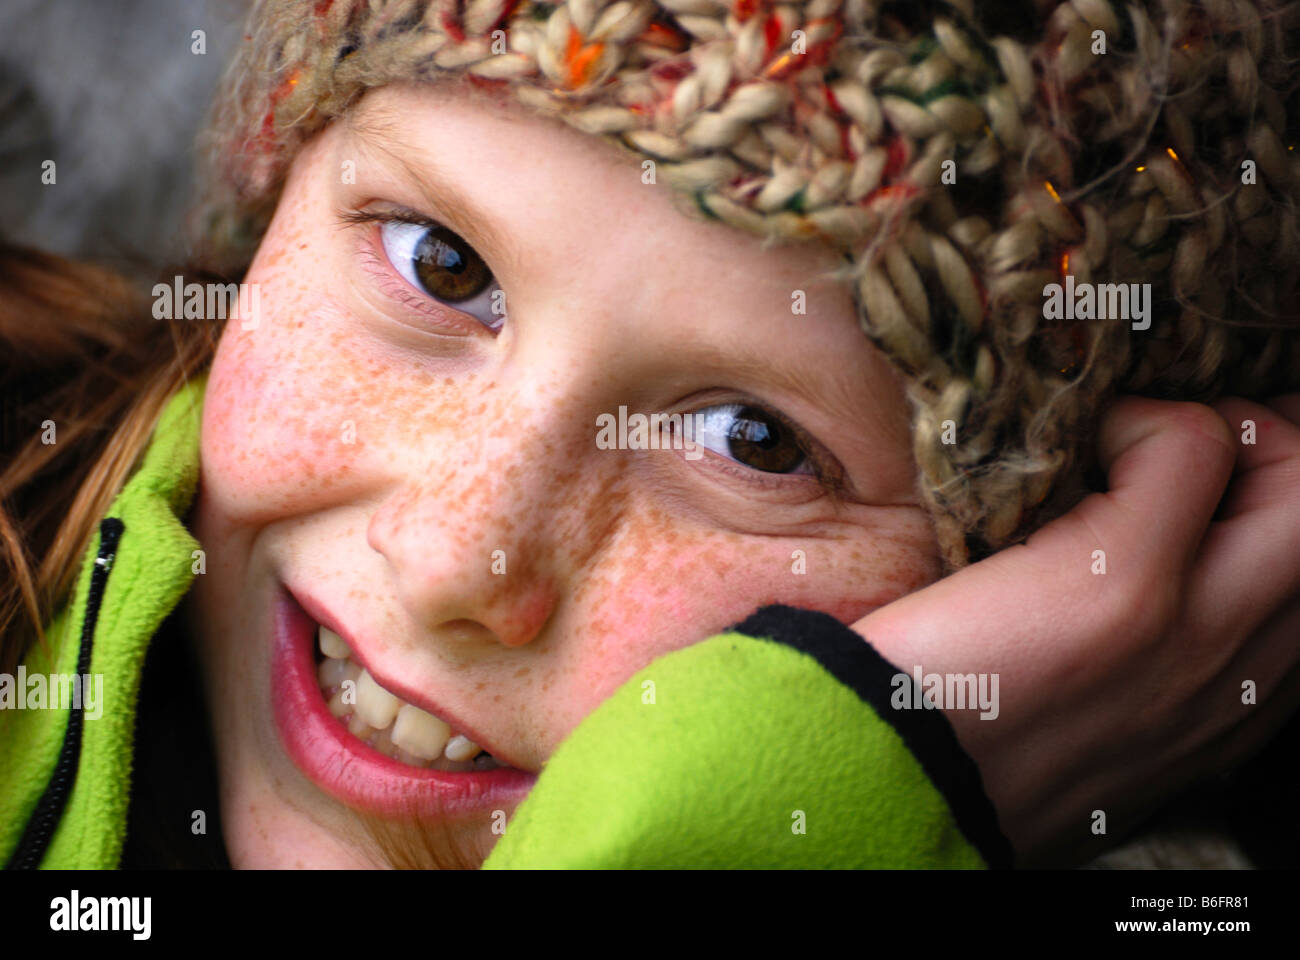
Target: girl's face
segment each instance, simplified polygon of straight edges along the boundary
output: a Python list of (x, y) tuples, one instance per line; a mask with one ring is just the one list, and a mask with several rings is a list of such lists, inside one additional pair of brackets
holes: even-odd
[[(445, 87), (400, 85), (379, 89), (300, 152), (246, 283), (257, 285), (261, 315), (228, 322), (206, 392), (196, 530), (209, 558), (191, 596), (219, 762), (224, 838), (234, 866), (373, 866), (399, 841), (429, 865), (479, 865), (557, 744), (628, 677), (660, 655), (713, 635), (770, 602), (825, 610), (847, 624), (941, 575), (935, 535), (916, 494), (902, 385), (858, 328), (848, 291), (826, 275), (841, 263), (824, 247), (769, 246), (720, 223), (693, 220), (675, 208), (670, 188), (602, 142), (522, 110)], [(698, 434), (635, 432), (636, 414), (702, 414)], [(322, 623), (347, 647), (325, 636), (332, 663), (316, 652)], [(621, 407), (631, 440), (617, 445)]]

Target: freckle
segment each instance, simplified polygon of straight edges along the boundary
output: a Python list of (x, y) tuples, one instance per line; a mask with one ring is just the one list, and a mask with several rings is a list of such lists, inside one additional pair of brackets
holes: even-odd
[(502, 698), (502, 694), (498, 694), (493, 697), (493, 702), (495, 703), (499, 702)]
[(531, 668), (525, 666), (516, 671), (514, 675), (517, 678), (522, 677), (527, 675), (531, 672)]
[(475, 691), (481, 691), (486, 687), (486, 682), (478, 682), (475, 686)]

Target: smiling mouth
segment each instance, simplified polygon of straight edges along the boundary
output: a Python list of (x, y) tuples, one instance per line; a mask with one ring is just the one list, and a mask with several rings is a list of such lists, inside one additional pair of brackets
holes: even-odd
[(318, 624), (316, 647), (317, 681), (330, 713), (345, 725), (349, 734), (381, 753), (411, 767), (449, 772), (487, 771), (503, 766), (491, 754), (439, 717), (403, 700), (380, 685), (352, 656), (352, 650), (338, 634)]
[(431, 820), (482, 816), (513, 809), (530, 792), (538, 773), (513, 766), (498, 744), (495, 757), (473, 741), (474, 731), (465, 725), (462, 732), (431, 711), (438, 705), (419, 699), (397, 681), (388, 682), (407, 695), (400, 697), (374, 681), (363, 660), (339, 634), (336, 625), (315, 602), (286, 588), (279, 592), (274, 608), (271, 642), (270, 692), (273, 723), (290, 761), (321, 790), (354, 809), (388, 818)]

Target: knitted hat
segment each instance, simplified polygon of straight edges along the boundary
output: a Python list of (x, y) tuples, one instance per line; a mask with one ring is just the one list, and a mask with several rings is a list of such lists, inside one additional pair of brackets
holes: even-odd
[[(1078, 501), (1099, 411), (1116, 391), (1205, 402), (1224, 392), (1256, 397), (1300, 388), (1300, 156), (1293, 148), (1300, 122), (1300, 3), (1277, 0), (996, 0), (813, 0), (778, 4), (763, 0), (258, 0), (214, 111), (199, 217), (200, 256), (228, 275), (246, 268), (269, 221), (286, 172), (301, 143), (377, 85), (458, 73), (656, 164), (657, 175), (691, 201), (693, 211), (765, 238), (826, 244), (843, 254), (862, 328), (908, 381), (919, 481), (949, 572), (1019, 540)], [(1149, 328), (1122, 310), (1129, 284), (1149, 284)], [(1086, 306), (1074, 293), (1091, 284), (1101, 295)]]

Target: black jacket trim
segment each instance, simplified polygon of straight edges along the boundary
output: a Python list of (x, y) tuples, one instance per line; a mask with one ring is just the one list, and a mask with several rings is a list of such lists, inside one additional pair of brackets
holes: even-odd
[[(55, 769), (5, 869), (37, 869), (44, 857), (76, 780), (79, 764), (84, 718), (84, 701), (81, 707), (70, 711), (65, 735)], [(101, 541), (92, 575), (80, 644), (77, 670), (80, 677), (89, 673), (94, 633), (108, 575), (114, 560), (124, 525), (119, 518), (107, 518), (100, 523)]]
[(851, 690), (896, 730), (934, 785), (945, 798), (963, 835), (974, 845), (992, 869), (1008, 869), (1014, 864), (1011, 845), (1001, 830), (995, 808), (985, 793), (978, 767), (961, 746), (945, 713), (938, 709), (897, 710), (891, 706), (892, 678), (903, 671), (886, 661), (867, 640), (825, 612), (769, 604), (732, 628), (736, 632), (784, 644), (815, 658), (830, 674)]

